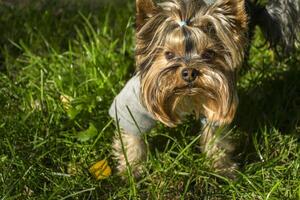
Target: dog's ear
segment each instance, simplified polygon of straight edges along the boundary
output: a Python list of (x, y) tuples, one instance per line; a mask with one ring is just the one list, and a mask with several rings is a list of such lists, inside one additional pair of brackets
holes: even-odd
[(136, 0), (136, 26), (138, 30), (143, 24), (144, 24), (147, 19), (147, 18), (151, 17), (155, 13), (156, 7), (155, 2), (154, 4), (153, 0)]
[(243, 30), (246, 31), (248, 23), (248, 17), (246, 13), (245, 6), (245, 0), (216, 0), (213, 4), (209, 6), (208, 12), (207, 14), (211, 15), (215, 18), (221, 20), (221, 23), (225, 23), (231, 25), (232, 27), (241, 31)]

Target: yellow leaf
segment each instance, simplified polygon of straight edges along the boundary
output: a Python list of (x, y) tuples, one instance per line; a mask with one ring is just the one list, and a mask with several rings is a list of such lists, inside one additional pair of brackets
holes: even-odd
[(96, 163), (89, 168), (89, 172), (98, 180), (108, 178), (111, 174), (111, 169), (109, 165), (108, 164), (107, 160), (103, 159), (105, 160), (101, 160)]

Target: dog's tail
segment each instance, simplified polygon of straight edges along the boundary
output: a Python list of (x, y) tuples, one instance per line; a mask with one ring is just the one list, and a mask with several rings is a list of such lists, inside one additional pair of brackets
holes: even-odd
[(295, 48), (296, 43), (299, 42), (300, 24), (300, 5), (299, 0), (269, 0), (265, 6), (260, 6), (256, 3), (252, 4), (250, 14), (253, 26), (258, 25), (262, 31), (266, 39), (269, 43), (271, 47), (285, 54), (292, 52)]

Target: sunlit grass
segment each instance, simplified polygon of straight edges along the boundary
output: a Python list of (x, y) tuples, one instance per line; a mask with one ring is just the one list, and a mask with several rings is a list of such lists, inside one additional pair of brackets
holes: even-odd
[(111, 6), (99, 4), (92, 8), (88, 2), (67, 5), (42, 3), (20, 8), (0, 3), (0, 124), (0, 199), (183, 199), (300, 199), (300, 159), (299, 152), (300, 110), (299, 52), (282, 61), (277, 60), (273, 52), (262, 46), (264, 40), (257, 34), (250, 53), (249, 69), (242, 72), (238, 87), (240, 99), (240, 105), (236, 119), (232, 127), (232, 136), (242, 136), (238, 144), (237, 159), (242, 167), (235, 182), (219, 176), (210, 168), (209, 161), (200, 151), (198, 143), (194, 142), (199, 132), (191, 120), (175, 129), (159, 126), (146, 136), (150, 153), (144, 167), (146, 171), (144, 177), (133, 185), (121, 179), (114, 173), (109, 178), (97, 181), (88, 171), (89, 167), (100, 160), (107, 159), (111, 168), (115, 166), (111, 153), (111, 143), (115, 128), (108, 114), (108, 109), (114, 97), (134, 72), (134, 4), (126, 3)]

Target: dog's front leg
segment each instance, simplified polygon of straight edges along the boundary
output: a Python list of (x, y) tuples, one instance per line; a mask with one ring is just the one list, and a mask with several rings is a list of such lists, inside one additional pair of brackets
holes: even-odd
[(113, 150), (114, 158), (117, 160), (118, 164), (118, 168), (117, 166), (118, 171), (121, 175), (125, 173), (127, 169), (131, 169), (132, 174), (134, 177), (138, 177), (141, 175), (142, 171), (142, 167), (141, 163), (146, 159), (146, 146), (141, 136), (137, 134), (126, 133), (121, 131), (121, 133), (117, 132), (114, 138), (113, 143)]
[(218, 127), (211, 123), (207, 123), (206, 125), (205, 123), (203, 130), (200, 140), (201, 149), (206, 155), (206, 156), (212, 160), (212, 165), (218, 174), (234, 179), (236, 174), (237, 164), (231, 160), (231, 154), (234, 149), (232, 143), (231, 145), (224, 134), (224, 132), (225, 128)]

